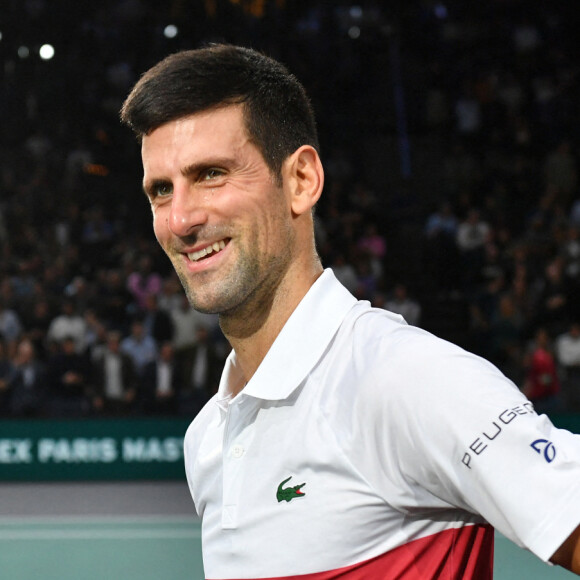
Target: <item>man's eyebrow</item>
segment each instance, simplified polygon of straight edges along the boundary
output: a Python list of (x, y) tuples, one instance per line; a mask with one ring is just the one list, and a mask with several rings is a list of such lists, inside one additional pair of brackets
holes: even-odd
[(188, 177), (197, 175), (208, 169), (215, 168), (230, 168), (233, 162), (229, 157), (217, 157), (215, 158), (209, 158), (205, 160), (193, 163), (181, 169), (180, 172), (184, 177)]
[[(234, 162), (230, 157), (217, 157), (213, 158), (209, 158), (205, 160), (193, 163), (182, 168), (179, 172), (185, 177), (189, 177), (198, 175), (211, 168), (228, 168), (232, 166)], [(146, 195), (150, 195), (151, 191), (160, 186), (171, 184), (171, 180), (167, 178), (155, 178), (150, 180), (144, 180), (143, 183), (142, 188)]]

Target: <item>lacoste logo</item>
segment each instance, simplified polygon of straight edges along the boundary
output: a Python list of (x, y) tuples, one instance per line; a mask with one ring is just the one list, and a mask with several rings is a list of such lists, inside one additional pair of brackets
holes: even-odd
[(278, 502), (284, 501), (289, 502), (295, 498), (302, 497), (306, 494), (300, 490), (307, 484), (304, 483), (291, 487), (284, 488), (283, 486), (292, 478), (292, 475), (279, 484), (276, 495)]

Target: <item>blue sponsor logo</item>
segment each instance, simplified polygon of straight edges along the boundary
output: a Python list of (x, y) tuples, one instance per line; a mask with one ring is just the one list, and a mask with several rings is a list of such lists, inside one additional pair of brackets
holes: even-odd
[(555, 459), (556, 455), (556, 449), (553, 443), (546, 439), (537, 439), (530, 445), (538, 454), (543, 455), (545, 460), (550, 463)]

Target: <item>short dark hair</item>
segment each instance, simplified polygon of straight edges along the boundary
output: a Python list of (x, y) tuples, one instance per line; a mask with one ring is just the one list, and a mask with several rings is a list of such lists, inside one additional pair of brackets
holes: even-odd
[(313, 109), (303, 86), (281, 63), (252, 49), (226, 44), (215, 44), (203, 48), (178, 52), (167, 57), (147, 71), (136, 84), (124, 103), (121, 112), (121, 119), (141, 138), (164, 124), (195, 113), (236, 104), (243, 105), (244, 121), (248, 135), (260, 151), (266, 163), (274, 175), (279, 176), (284, 160), (301, 146), (307, 144), (319, 149), (319, 145)]

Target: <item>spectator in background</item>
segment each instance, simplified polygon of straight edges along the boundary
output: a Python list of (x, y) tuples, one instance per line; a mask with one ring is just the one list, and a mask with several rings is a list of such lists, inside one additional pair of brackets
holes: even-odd
[(475, 208), (470, 208), (465, 219), (458, 226), (456, 237), (456, 243), (460, 254), (463, 273), (462, 272), (463, 280), (469, 288), (472, 285), (481, 269), (484, 262), (485, 250), (485, 245), (489, 238), (491, 230), (490, 226), (481, 217), (480, 211)]
[(86, 338), (85, 355), (86, 353), (89, 357), (93, 351), (98, 348), (106, 342), (106, 338), (107, 328), (104, 322), (99, 317), (96, 310), (92, 308), (87, 308), (84, 312), (84, 319), (86, 323)]
[(179, 371), (181, 388), (178, 399), (178, 412), (185, 416), (195, 416), (212, 395), (217, 392), (225, 358), (220, 356), (210, 337), (209, 329), (203, 325), (198, 325), (196, 332), (196, 339), (194, 345), (180, 352), (179, 357)]
[(144, 299), (145, 308), (141, 314), (144, 328), (146, 333), (154, 338), (157, 344), (173, 340), (174, 330), (173, 321), (169, 313), (159, 307), (157, 295), (153, 294), (148, 294)]
[(36, 417), (41, 414), (46, 396), (46, 367), (43, 362), (37, 359), (35, 346), (32, 340), (24, 338), (18, 344), (14, 361), (14, 374), (11, 382), (10, 411), (13, 417)]
[(156, 359), (157, 355), (157, 344), (154, 338), (146, 333), (143, 322), (140, 318), (135, 318), (131, 325), (130, 334), (122, 339), (120, 347), (121, 351), (129, 356), (133, 362), (138, 375), (142, 375), (144, 369), (147, 364)]
[(369, 254), (372, 258), (380, 263), (386, 255), (387, 247), (385, 237), (379, 233), (376, 223), (370, 222), (365, 226), (363, 235), (358, 240), (357, 245), (358, 249)]
[(176, 274), (174, 272), (165, 278), (164, 277), (162, 289), (158, 296), (157, 296), (159, 308), (168, 312), (169, 312), (180, 307), (183, 294), (183, 289)]
[(93, 285), (89, 283), (85, 277), (81, 276), (74, 276), (70, 283), (65, 287), (64, 292), (65, 296), (73, 302), (77, 311), (82, 314), (85, 309), (89, 307), (94, 300), (93, 289)]
[(580, 198), (576, 198), (572, 203), (569, 214), (570, 225), (576, 228), (580, 228)]
[(550, 337), (546, 329), (541, 327), (536, 330), (534, 338), (524, 360), (524, 366), (527, 370), (527, 374), (522, 391), (533, 404), (535, 409), (538, 414), (554, 412), (561, 409), (560, 384), (555, 358), (552, 350)]
[[(376, 223), (370, 222), (364, 228), (364, 232), (358, 239), (356, 243), (357, 262), (360, 264), (361, 262), (368, 263), (373, 278), (378, 282), (382, 277), (384, 268), (383, 264), (383, 260), (386, 254), (387, 244), (384, 236), (379, 233)], [(359, 268), (359, 282), (365, 282), (361, 280), (361, 271)], [(366, 296), (372, 296), (372, 290)]]
[(106, 344), (94, 351), (92, 359), (94, 374), (95, 397), (94, 404), (97, 411), (106, 415), (127, 415), (134, 401), (137, 390), (137, 376), (133, 361), (129, 355), (121, 351), (120, 346), (122, 335), (117, 331), (109, 331), (106, 336)]
[(567, 278), (573, 281), (576, 285), (580, 285), (580, 229), (574, 225), (570, 225), (566, 231), (566, 236), (560, 248), (560, 254), (564, 260), (565, 274)]
[(48, 343), (60, 344), (67, 339), (72, 339), (76, 353), (80, 353), (84, 352), (86, 345), (87, 324), (83, 317), (77, 311), (73, 300), (67, 298), (62, 301), (61, 308), (61, 313), (52, 320), (47, 331), (47, 339)]
[(162, 277), (157, 273), (153, 271), (153, 264), (151, 256), (145, 254), (140, 256), (138, 262), (137, 269), (130, 273), (127, 280), (127, 287), (133, 296), (140, 310), (146, 310), (146, 299), (148, 295), (156, 295), (160, 293), (162, 289), (163, 283)]
[(360, 299), (365, 300), (370, 300), (374, 294), (378, 291), (379, 279), (375, 270), (372, 256), (365, 252), (358, 251), (355, 259), (357, 279), (357, 287), (355, 292), (355, 296)]
[(129, 307), (134, 299), (132, 294), (127, 288), (126, 283), (120, 270), (115, 268), (111, 268), (103, 271), (102, 276), (98, 279), (99, 310), (102, 319), (109, 328), (114, 328), (122, 332), (129, 329), (122, 327), (128, 316)]
[(22, 324), (19, 316), (15, 310), (7, 306), (4, 300), (0, 299), (0, 334), (5, 342), (8, 356), (12, 356), (14, 354), (17, 342), (23, 330)]
[(11, 358), (9, 357), (6, 342), (2, 336), (0, 336), (0, 417), (5, 417), (9, 415), (9, 404), (11, 393), (11, 388), (15, 370)]
[(51, 356), (47, 364), (47, 375), (49, 391), (46, 403), (46, 407), (49, 415), (55, 417), (67, 417), (71, 418), (86, 416), (92, 412), (92, 399), (90, 387), (91, 369), (88, 359), (76, 351), (75, 339), (71, 337), (66, 337), (59, 342), (57, 352)]
[(545, 277), (539, 280), (539, 295), (536, 307), (537, 315), (536, 324), (545, 327), (551, 336), (556, 336), (566, 331), (569, 323), (571, 310), (572, 287), (565, 275), (564, 267), (564, 263), (560, 256), (549, 261), (545, 268)]
[(138, 393), (138, 405), (146, 414), (163, 415), (175, 414), (176, 398), (181, 386), (178, 368), (175, 359), (175, 354), (171, 342), (167, 341), (160, 345), (159, 354), (156, 358), (145, 365), (141, 378)]
[(200, 326), (205, 326), (209, 331), (212, 336), (219, 331), (219, 324), (217, 315), (201, 313), (192, 308), (183, 291), (180, 295), (180, 304), (178, 308), (172, 309), (170, 313), (173, 323), (174, 330), (173, 345), (175, 350), (178, 355), (183, 351), (194, 347), (198, 339), (198, 335), (197, 331)]
[(450, 243), (455, 243), (459, 222), (454, 212), (450, 202), (444, 201), (434, 212), (430, 214), (426, 222), (425, 229), (425, 235), (431, 242), (436, 241), (442, 238)]
[(555, 345), (555, 351), (557, 360), (562, 372), (562, 387), (563, 409), (569, 412), (580, 412), (580, 323), (573, 321), (570, 325), (568, 330), (556, 338)]
[(34, 303), (31, 310), (23, 312), (23, 323), (27, 336), (33, 343), (36, 355), (39, 360), (46, 361), (48, 357), (47, 339), (49, 326), (54, 317), (51, 312), (47, 298), (42, 298)]

